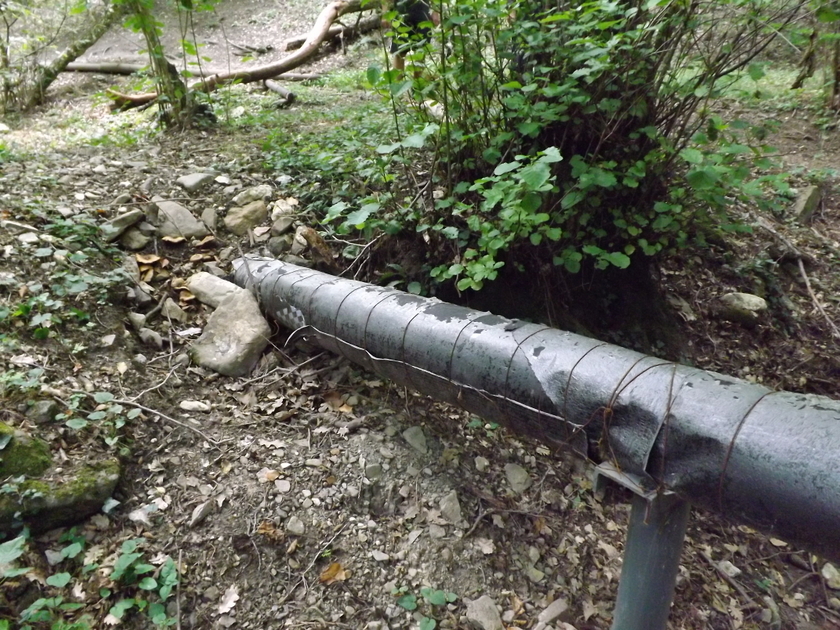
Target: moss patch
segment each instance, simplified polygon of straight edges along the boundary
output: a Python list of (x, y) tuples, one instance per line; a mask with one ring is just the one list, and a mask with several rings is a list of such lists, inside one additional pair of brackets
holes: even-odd
[(42, 440), (28, 436), (27, 434), (4, 423), (0, 422), (0, 450), (0, 479), (12, 476), (19, 476), (38, 477), (48, 469), (52, 463), (49, 445)]

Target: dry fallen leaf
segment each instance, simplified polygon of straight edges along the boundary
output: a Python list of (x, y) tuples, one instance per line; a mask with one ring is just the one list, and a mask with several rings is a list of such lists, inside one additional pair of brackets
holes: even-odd
[(284, 533), (276, 527), (276, 526), (272, 521), (264, 520), (259, 525), (256, 530), (256, 533), (264, 536), (272, 542), (278, 542), (284, 539)]
[(237, 585), (233, 584), (226, 590), (219, 605), (218, 610), (219, 614), (225, 614), (231, 611), (235, 606), (240, 596), (239, 597)]
[(348, 574), (343, 566), (337, 562), (333, 562), (320, 574), (319, 578), (320, 582), (329, 585), (335, 582), (344, 581), (348, 578)]

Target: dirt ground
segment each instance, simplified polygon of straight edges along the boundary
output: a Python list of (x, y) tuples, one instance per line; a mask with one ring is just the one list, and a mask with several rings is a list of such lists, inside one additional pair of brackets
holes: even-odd
[[(45, 372), (36, 395), (66, 402), (76, 393), (110, 392), (141, 414), (126, 426), (123, 479), (115, 496), (120, 505), (81, 524), (86, 563), (100, 568), (75, 576), (63, 590), (44, 582), (47, 575), (70, 564), (48, 565), (64, 544), (59, 531), (37, 537), (26, 559), (35, 577), (0, 584), (0, 616), (11, 618), (37, 597), (58, 594), (83, 605), (98, 628), (120, 623), (107, 615), (118, 595), (103, 595), (103, 587), (129, 598), (140, 592), (108, 578), (122, 544), (134, 539), (158, 572), (168, 557), (180, 567), (181, 582), (166, 605), (178, 628), (472, 628), (472, 602), (488, 596), (502, 619), (495, 628), (545, 628), (590, 630), (610, 628), (631, 496), (615, 487), (596, 499), (587, 466), (499, 427), (383, 381), (324, 351), (284, 348), (285, 331), (277, 330), (270, 350), (250, 377), (227, 378), (190, 364), (184, 353), (211, 311), (195, 302), (180, 302), (188, 317), (183, 321), (152, 313), (147, 319), (163, 338), (160, 349), (142, 341), (127, 322), (128, 312), (143, 310), (126, 296), (127, 282), (108, 289), (108, 300), (97, 302), (92, 292), (66, 299), (92, 315), (89, 324), (57, 323), (58, 337), (34, 340), (25, 328), (6, 329), (0, 359), (6, 372), (40, 366)], [(23, 299), (36, 281), (48, 287), (60, 266), (34, 252), (56, 242), (51, 226), (61, 217), (88, 215), (99, 222), (116, 214), (123, 192), (136, 204), (154, 194), (179, 199), (198, 215), (210, 207), (221, 214), (230, 204), (227, 188), (269, 184), (283, 197), (284, 183), (261, 166), (258, 130), (188, 132), (114, 146), (101, 138), (151, 125), (150, 115), (134, 112), (116, 120), (95, 92), (113, 79), (68, 77), (60, 81), (48, 108), (14, 123), (3, 140), (27, 152), (27, 159), (3, 161), (0, 182), (3, 218), (34, 225), (46, 238), (28, 248), (13, 229), (0, 230), (0, 269), (15, 279), (3, 283), (2, 306)], [(840, 245), (840, 199), (828, 178), (815, 220), (809, 227), (773, 222), (770, 229), (739, 237), (737, 245), (665, 261), (661, 281), (683, 315), (693, 364), (784, 389), (840, 396), (840, 356), (828, 319), (838, 320), (836, 264)], [(675, 630), (753, 628), (804, 630), (840, 628), (840, 592), (830, 589), (822, 560), (781, 541), (697, 510), (691, 518), (669, 627)], [(197, 21), (213, 70), (272, 61), (284, 55), (277, 44), (308, 30), (321, 8), (320, 0), (257, 1), (222, 3)], [(154, 241), (144, 251), (153, 307), (167, 297), (180, 300), (180, 281), (210, 264), (225, 271), (241, 252), (262, 251), (268, 232), (240, 239), (219, 228), (208, 245)], [(728, 291), (757, 291), (756, 278), (765, 278), (767, 293), (787, 298), (783, 314), (749, 332), (713, 317), (712, 298)], [(838, 163), (839, 141), (794, 112), (789, 114), (777, 143), (789, 164), (817, 168)], [(101, 432), (80, 435), (57, 423), (47, 431), (52, 445), (69, 461), (92, 449), (108, 450)], [(109, 34), (86, 55), (86, 60), (134, 60), (142, 46), (137, 35), (120, 29)], [(365, 43), (324, 56), (304, 72), (360, 66), (377, 48)], [(175, 185), (176, 176), (209, 169), (220, 176), (208, 190), (191, 196)], [(806, 272), (774, 262), (772, 248), (787, 239), (808, 254)], [(226, 42), (276, 48), (250, 63), (225, 54)], [(5, 419), (27, 427), (25, 398), (9, 397)], [(152, 627), (146, 616), (135, 612), (121, 623), (129, 627)], [(91, 272), (102, 275), (110, 268), (102, 261)]]

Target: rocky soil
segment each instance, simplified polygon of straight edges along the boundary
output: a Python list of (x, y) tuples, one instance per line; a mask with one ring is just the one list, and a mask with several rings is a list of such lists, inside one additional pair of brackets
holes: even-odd
[[(117, 600), (141, 592), (112, 578), (126, 541), (135, 541), (160, 578), (168, 560), (179, 568), (180, 582), (166, 602), (166, 613), (182, 628), (453, 628), (609, 629), (631, 497), (614, 487), (595, 497), (587, 465), (482, 420), (381, 380), (336, 357), (311, 348), (283, 346), (288, 331), (272, 330), (270, 347), (247, 376), (226, 376), (191, 363), (188, 350), (213, 313), (186, 289), (194, 273), (228, 274), (231, 260), (247, 252), (268, 253), (269, 241), (279, 237), (305, 261), (317, 256), (310, 244), (287, 238), (318, 223), (288, 195), (289, 176), (262, 169), (257, 129), (198, 131), (109, 145), (106, 137), (141, 138), (136, 129), (152, 128), (150, 112), (111, 117), (102, 98), (85, 94), (95, 80), (89, 78), (59, 85), (51, 108), (12, 124), (4, 142), (24, 157), (1, 164), (0, 306), (11, 309), (40, 295), (37, 308), (56, 317), (32, 326), (30, 316), (0, 321), (5, 422), (46, 436), (59, 463), (106, 452), (120, 456), (124, 473), (113, 503), (78, 527), (88, 572), (72, 569), (61, 531), (40, 535), (23, 558), (31, 572), (0, 584), (0, 616), (11, 619), (39, 597), (60, 594), (92, 615), (93, 625), (152, 626), (143, 613), (126, 614), (122, 622), (110, 611)], [(689, 528), (670, 625), (674, 630), (708, 628), (840, 629), (840, 580), (833, 566), (786, 543), (697, 512)], [(795, 269), (781, 280), (796, 315), (786, 333), (768, 324), (749, 331), (711, 317), (710, 296), (745, 289), (739, 260), (705, 267), (670, 260), (665, 273), (688, 326), (696, 364), (784, 387), (837, 395), (836, 342)], [(283, 5), (243, 4), (232, 17), (217, 10), (216, 36), (262, 44), (305, 32), (321, 4), (302, 0)], [(201, 233), (167, 236), (144, 222), (155, 195), (188, 209)], [(817, 236), (783, 232), (807, 251), (837, 251), (837, 203), (828, 190), (815, 225)], [(121, 405), (100, 421), (78, 429), (30, 413), (33, 400), (50, 400), (74, 417)], [(265, 185), (267, 206), (240, 226), (230, 220), (235, 195)], [(807, 271), (821, 301), (836, 312), (836, 282), (822, 256)], [(145, 212), (135, 230), (115, 241), (112, 255), (102, 225), (137, 208)], [(90, 56), (109, 56), (125, 33), (113, 33)], [(83, 245), (106, 252), (85, 262), (67, 257)], [(778, 238), (768, 232), (765, 240), (745, 240), (744, 248), (758, 254)], [(60, 569), (72, 572), (72, 581), (59, 587), (45, 579)], [(179, 176), (210, 174), (192, 190)], [(113, 441), (115, 424), (124, 418), (123, 439)], [(35, 380), (27, 385), (11, 378), (20, 373)], [(58, 296), (57, 286), (77, 288)], [(339, 56), (321, 67), (345, 63)], [(114, 401), (95, 398), (107, 391)]]

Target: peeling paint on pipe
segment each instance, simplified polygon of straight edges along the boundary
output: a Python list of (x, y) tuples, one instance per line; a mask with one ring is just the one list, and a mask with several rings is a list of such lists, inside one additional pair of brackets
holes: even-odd
[(836, 560), (840, 559), (840, 402), (823, 397), (774, 391), (727, 376), (683, 366), (561, 330), (505, 318), (386, 288), (337, 277), (274, 260), (243, 258), (234, 261), (236, 283), (255, 292), (268, 315), (286, 327), (377, 374), (553, 445), (563, 445), (596, 462), (610, 461), (625, 472), (639, 476), (648, 489), (669, 489), (691, 503), (780, 537)]

